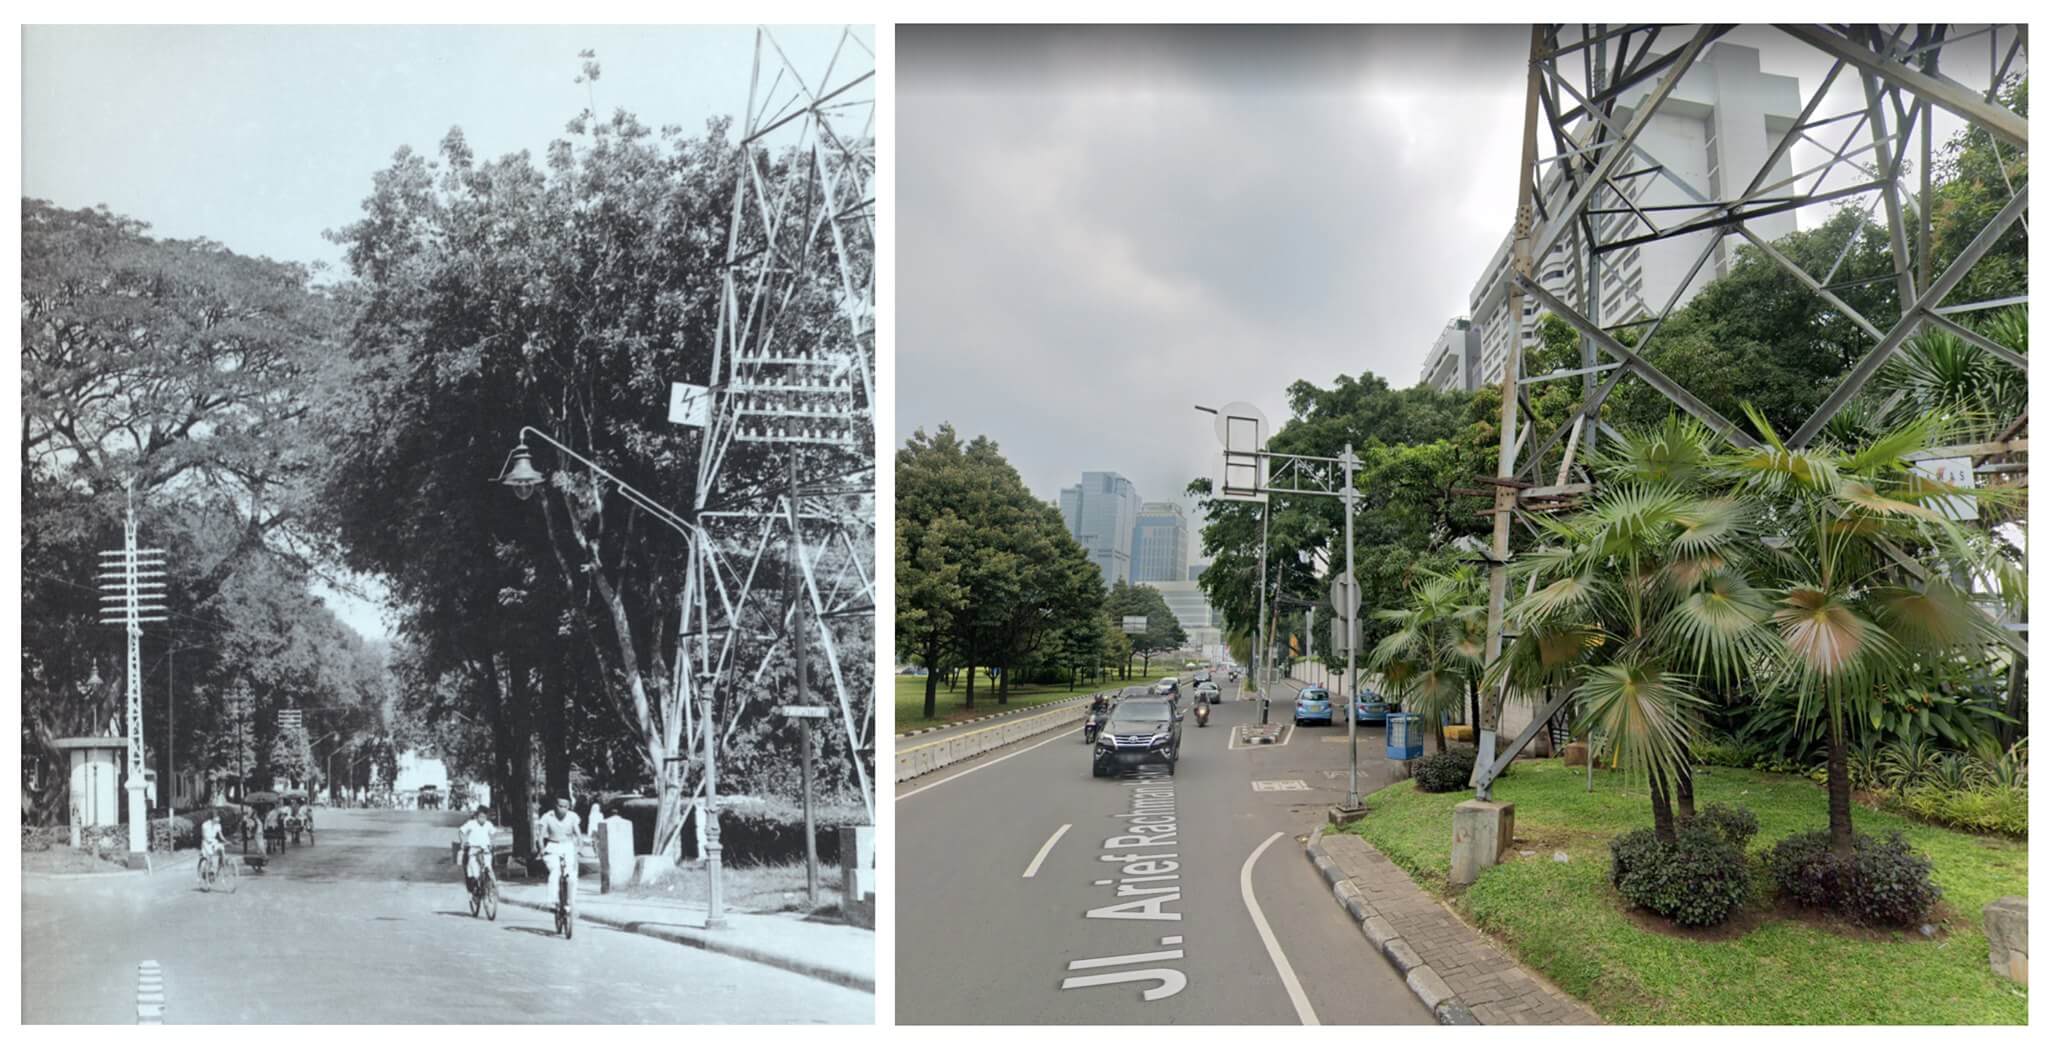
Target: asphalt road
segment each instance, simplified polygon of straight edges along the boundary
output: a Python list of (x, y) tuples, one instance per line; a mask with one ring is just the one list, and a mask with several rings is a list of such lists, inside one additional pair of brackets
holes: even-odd
[(167, 1023), (870, 1023), (874, 996), (782, 970), (582, 922), (573, 941), (556, 936), (548, 914), (504, 904), (495, 923), (472, 917), (448, 848), (459, 813), (321, 810), (317, 846), (292, 848), (262, 876), (244, 875), (234, 895), (200, 892), (190, 867), (149, 876), (67, 880), (23, 879), (22, 1018), (25, 1023), (134, 1023), (138, 963), (154, 958), (162, 967)]
[[(1301, 854), (1301, 841), (1346, 790), (1345, 725), (1291, 729), (1283, 745), (1236, 747), (1237, 727), (1257, 721), (1257, 701), (1238, 701), (1232, 685), (1204, 729), (1185, 719), (1177, 774), (1095, 779), (1078, 729), (1036, 737), (903, 786), (897, 799), (897, 1020), (905, 1024), (1429, 1024), (1433, 1019), (1331, 899), (1327, 886)], [(1360, 728), (1361, 791), (1371, 791), (1388, 777), (1379, 727)], [(1273, 721), (1288, 720), (1291, 696), (1274, 700)]]

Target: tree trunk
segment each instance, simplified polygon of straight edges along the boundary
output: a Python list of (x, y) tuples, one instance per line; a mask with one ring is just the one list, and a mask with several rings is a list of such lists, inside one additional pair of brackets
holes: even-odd
[(1695, 817), (1693, 772), (1691, 761), (1689, 745), (1683, 745), (1680, 750), (1681, 762), (1676, 778), (1677, 815), (1680, 823), (1690, 821)]
[(964, 707), (969, 710), (974, 709), (976, 677), (978, 669), (974, 661), (974, 656), (971, 651), (965, 668), (966, 678)]
[(568, 690), (562, 658), (559, 651), (549, 659), (540, 696), (542, 711), (542, 749), (545, 771), (546, 794), (551, 797), (568, 795), (570, 788), (570, 761), (568, 751)]
[(2001, 724), (2000, 733), (2003, 742), (2008, 748), (2021, 737), (2027, 736), (2026, 698), (2027, 694), (2026, 677), (2028, 662), (2027, 657), (2017, 657), (2010, 668), (2004, 712), (2013, 722)]
[(936, 703), (939, 674), (936, 667), (939, 648), (939, 639), (935, 637), (927, 641), (925, 657), (927, 673), (925, 679), (923, 717), (928, 720), (936, 717)]
[(1830, 846), (1835, 856), (1847, 858), (1853, 857), (1853, 828), (1851, 818), (1851, 785), (1847, 765), (1847, 748), (1837, 717), (1830, 715), (1827, 721), (1827, 781)]
[(1664, 777), (1660, 771), (1652, 770), (1650, 774), (1650, 789), (1656, 837), (1667, 844), (1675, 842), (1675, 826), (1668, 791)]
[(1007, 705), (1007, 701), (1010, 681), (1009, 662), (1007, 658), (998, 666), (998, 677), (996, 683), (997, 702), (999, 706)]

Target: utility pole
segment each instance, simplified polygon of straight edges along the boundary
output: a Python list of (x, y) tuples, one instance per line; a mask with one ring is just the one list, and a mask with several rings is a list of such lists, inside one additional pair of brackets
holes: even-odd
[[(789, 551), (792, 561), (787, 568), (790, 579), (791, 621), (790, 630), (794, 671), (795, 703), (800, 707), (808, 705), (805, 624), (806, 605), (802, 598), (801, 541), (801, 495), (795, 451), (792, 447), (789, 474), (789, 517), (791, 532)], [(817, 904), (819, 874), (813, 809), (814, 775), (811, 731), (808, 722), (800, 723), (802, 802), (804, 826), (807, 895), (809, 904), (814, 910)]]
[[(1347, 729), (1349, 748), (1349, 779), (1345, 811), (1358, 811), (1360, 807), (1358, 784), (1358, 689), (1357, 684), (1355, 626), (1352, 622), (1360, 608), (1355, 606), (1346, 608), (1346, 626), (1354, 633), (1345, 644), (1346, 661)], [(1358, 592), (1353, 551), (1355, 506), (1357, 497), (1354, 480), (1358, 461), (1348, 440), (1340, 461), (1343, 475), (1343, 487), (1341, 493), (1345, 519), (1345, 574), (1349, 582), (1350, 598), (1355, 599)]]
[(1267, 662), (1266, 651), (1261, 649), (1265, 643), (1264, 627), (1266, 619), (1266, 571), (1268, 524), (1270, 513), (1270, 504), (1262, 504), (1261, 535), (1259, 557), (1259, 615), (1252, 646), (1253, 666), (1253, 679), (1260, 693), (1260, 725), (1268, 725), (1270, 709), (1270, 694), (1260, 673), (1261, 668)]
[(142, 709), (141, 642), (143, 623), (167, 622), (163, 577), (167, 576), (163, 550), (139, 548), (134, 505), (134, 482), (131, 476), (126, 485), (127, 500), (123, 549), (100, 552), (101, 623), (124, 627), (127, 637), (127, 683), (126, 700), (129, 867), (146, 865), (148, 844)]

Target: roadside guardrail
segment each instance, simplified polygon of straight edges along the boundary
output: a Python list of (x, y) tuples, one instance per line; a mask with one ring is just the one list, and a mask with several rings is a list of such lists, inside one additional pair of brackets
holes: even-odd
[(912, 746), (898, 748), (895, 757), (895, 780), (900, 782), (924, 775), (1033, 735), (1082, 721), (1088, 713), (1088, 705), (1083, 704), (1026, 717)]

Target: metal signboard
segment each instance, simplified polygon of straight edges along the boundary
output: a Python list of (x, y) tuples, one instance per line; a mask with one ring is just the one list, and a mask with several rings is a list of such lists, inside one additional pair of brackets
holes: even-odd
[(701, 428), (708, 423), (710, 399), (710, 390), (704, 386), (685, 383), (671, 383), (668, 419), (671, 423)]
[(806, 719), (823, 719), (828, 717), (828, 709), (823, 706), (777, 706), (774, 710), (774, 714), (784, 717)]
[[(1927, 459), (1914, 462), (1912, 468), (1915, 473), (1951, 487), (1962, 488), (1974, 488), (1976, 484), (1973, 460), (1969, 457)], [(1935, 499), (1927, 503), (1928, 507), (1952, 520), (1961, 521), (1975, 520), (1979, 517), (1975, 497), (1958, 496)]]
[(1122, 617), (1122, 632), (1136, 634), (1148, 631), (1148, 617), (1141, 615)]

